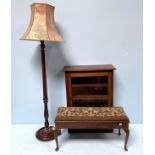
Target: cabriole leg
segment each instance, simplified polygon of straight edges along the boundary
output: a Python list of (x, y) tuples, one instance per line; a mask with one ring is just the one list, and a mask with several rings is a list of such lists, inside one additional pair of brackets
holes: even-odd
[(58, 137), (58, 130), (56, 128), (54, 132), (54, 136), (56, 143), (56, 147), (55, 151), (58, 151), (59, 150)]
[(126, 134), (124, 147), (125, 151), (128, 151), (127, 146), (127, 144), (129, 136), (129, 129), (125, 129)]

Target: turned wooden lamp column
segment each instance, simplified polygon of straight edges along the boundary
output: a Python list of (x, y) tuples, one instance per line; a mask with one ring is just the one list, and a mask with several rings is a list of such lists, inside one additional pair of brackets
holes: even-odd
[(36, 136), (39, 140), (46, 141), (54, 139), (54, 134), (53, 127), (51, 126), (49, 126), (48, 117), (49, 116), (48, 111), (48, 99), (47, 88), (46, 71), (46, 67), (45, 50), (45, 46), (44, 42), (46, 41), (57, 42), (61, 42), (64, 40), (63, 39), (59, 34), (56, 28), (56, 26), (54, 20), (54, 7), (48, 4), (42, 3), (33, 3), (31, 6), (31, 18), (29, 26), (27, 30), (21, 39), (24, 40), (40, 41), (41, 52), (42, 72), (43, 88), (43, 92), (44, 112), (44, 116), (45, 120), (44, 127), (43, 127), (36, 132)]

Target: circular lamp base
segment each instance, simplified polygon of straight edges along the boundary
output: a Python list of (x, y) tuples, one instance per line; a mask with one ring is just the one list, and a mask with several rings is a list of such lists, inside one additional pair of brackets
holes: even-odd
[(40, 129), (36, 132), (36, 136), (39, 140), (44, 141), (49, 141), (54, 139), (54, 133), (53, 126), (51, 126), (47, 128), (44, 127)]

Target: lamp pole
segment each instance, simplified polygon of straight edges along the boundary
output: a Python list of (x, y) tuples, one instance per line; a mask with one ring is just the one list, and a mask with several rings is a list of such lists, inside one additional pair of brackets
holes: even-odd
[(48, 104), (47, 106), (48, 100), (47, 85), (46, 70), (46, 65), (45, 50), (45, 45), (44, 41), (40, 41), (41, 52), (41, 56), (42, 72), (42, 78), (43, 90), (43, 94), (44, 110), (44, 117), (45, 121), (44, 123), (44, 127), (40, 129), (36, 132), (36, 136), (39, 140), (46, 141), (54, 139), (54, 135), (53, 126), (49, 126), (48, 117), (49, 117), (48, 108)]
[(42, 70), (42, 75), (43, 89), (43, 95), (44, 109), (44, 115), (45, 121), (44, 125), (45, 123), (45, 128), (49, 128), (49, 124), (48, 119), (49, 115), (48, 112), (48, 104), (47, 106), (48, 100), (47, 85), (46, 70), (46, 66), (45, 51), (45, 46), (44, 41), (41, 41), (40, 48), (41, 46), (41, 56)]

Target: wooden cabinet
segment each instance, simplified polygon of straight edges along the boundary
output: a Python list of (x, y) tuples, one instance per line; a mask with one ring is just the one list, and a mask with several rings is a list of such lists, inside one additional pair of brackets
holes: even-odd
[(100, 106), (104, 107), (105, 106), (112, 107), (113, 105), (113, 72), (115, 68), (111, 65), (95, 65), (91, 66), (65, 66), (64, 68), (66, 83), (67, 104), (67, 106)]

